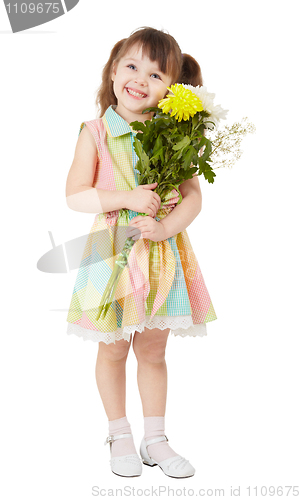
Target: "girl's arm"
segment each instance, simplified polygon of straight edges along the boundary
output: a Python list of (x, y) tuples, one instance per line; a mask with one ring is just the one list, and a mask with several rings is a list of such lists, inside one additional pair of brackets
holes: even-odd
[(178, 187), (183, 197), (182, 202), (178, 205), (164, 218), (159, 223), (163, 225), (166, 239), (175, 235), (184, 230), (190, 225), (200, 212), (202, 207), (202, 196), (198, 177), (195, 173), (192, 179), (187, 180)]
[(93, 137), (88, 127), (84, 127), (79, 136), (75, 151), (74, 159), (67, 178), (66, 187), (66, 200), (69, 208), (76, 211), (88, 213), (103, 213), (118, 210), (122, 208), (126, 208), (128, 191), (112, 191), (93, 188), (93, 184), (97, 160), (97, 148)]

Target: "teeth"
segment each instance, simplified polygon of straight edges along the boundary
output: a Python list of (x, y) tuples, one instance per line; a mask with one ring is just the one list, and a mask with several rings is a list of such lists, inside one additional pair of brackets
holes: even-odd
[(128, 93), (129, 93), (134, 96), (139, 97), (144, 97), (145, 95), (146, 94), (142, 94), (132, 91), (132, 90), (127, 88)]

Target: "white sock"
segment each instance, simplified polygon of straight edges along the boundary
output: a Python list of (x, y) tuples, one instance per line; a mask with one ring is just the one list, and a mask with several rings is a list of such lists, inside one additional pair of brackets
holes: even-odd
[[(146, 441), (153, 438), (165, 435), (165, 416), (153, 416), (151, 417), (144, 417), (144, 425), (145, 433), (144, 437)], [(179, 455), (169, 446), (168, 441), (161, 441), (147, 446), (147, 451), (150, 457), (156, 461), (156, 462), (160, 462), (168, 458)]]
[[(126, 438), (118, 439), (112, 443), (111, 451), (112, 457), (116, 457), (128, 455), (137, 453), (132, 437)], [(119, 419), (109, 421), (109, 435), (116, 435), (128, 433), (131, 433), (131, 428), (126, 416)]]

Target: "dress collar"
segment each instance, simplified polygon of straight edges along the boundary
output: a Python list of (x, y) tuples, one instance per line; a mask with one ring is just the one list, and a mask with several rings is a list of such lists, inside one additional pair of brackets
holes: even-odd
[(133, 132), (133, 131), (129, 124), (119, 115), (115, 112), (114, 108), (117, 106), (111, 105), (106, 111), (103, 116), (102, 119), (107, 132), (110, 137), (116, 137), (124, 135)]

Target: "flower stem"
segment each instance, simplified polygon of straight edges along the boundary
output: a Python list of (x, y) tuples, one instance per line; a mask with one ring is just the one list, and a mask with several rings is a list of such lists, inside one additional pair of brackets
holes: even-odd
[(127, 264), (130, 252), (136, 241), (131, 238), (133, 237), (126, 238), (126, 240), (122, 251), (116, 261), (110, 278), (104, 292), (98, 309), (98, 313), (96, 318), (97, 322), (102, 314), (103, 319), (104, 319), (111, 304), (112, 304), (114, 297), (118, 284), (120, 278), (123, 270)]

